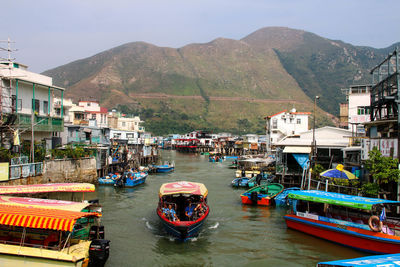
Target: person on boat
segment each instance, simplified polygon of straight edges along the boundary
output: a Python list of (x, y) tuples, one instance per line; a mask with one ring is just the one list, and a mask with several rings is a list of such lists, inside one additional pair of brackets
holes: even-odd
[(256, 182), (259, 186), (260, 185), (262, 177), (263, 176), (259, 173), (260, 174), (257, 174), (256, 178)]
[(176, 211), (173, 209), (171, 204), (169, 204), (169, 216), (171, 221), (180, 221), (178, 217), (177, 216)]
[(246, 176), (245, 171), (246, 170), (242, 169), (241, 176), (244, 177)]
[(202, 204), (199, 203), (194, 210), (197, 217), (198, 218), (204, 215), (204, 209), (202, 205)]
[(167, 217), (169, 216), (169, 210), (166, 203), (164, 203), (162, 209), (161, 210), (164, 216)]
[(191, 220), (193, 216), (193, 214), (195, 210), (194, 204), (193, 206), (190, 200), (188, 204), (188, 205), (185, 209), (185, 215), (187, 219), (187, 220)]

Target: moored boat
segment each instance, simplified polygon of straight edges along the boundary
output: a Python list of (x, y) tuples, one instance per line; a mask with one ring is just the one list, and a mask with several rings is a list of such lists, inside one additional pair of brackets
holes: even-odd
[(204, 184), (184, 181), (180, 181), (180, 182), (166, 183), (160, 187), (159, 196), (159, 203), (156, 211), (166, 231), (180, 240), (185, 240), (196, 236), (199, 232), (210, 211), (207, 200), (208, 191)]
[(250, 189), (241, 195), (241, 199), (243, 204), (247, 204), (258, 205), (268, 206), (273, 204), (273, 200), (276, 195), (283, 191), (284, 187), (280, 184), (276, 183), (272, 183), (270, 184), (257, 186)]
[(114, 185), (116, 182), (120, 177), (120, 175), (116, 173), (116, 174), (109, 173), (111, 174), (108, 175), (103, 177), (99, 177), (98, 180), (98, 184), (101, 185)]
[(144, 183), (148, 175), (146, 172), (129, 172), (125, 174), (119, 179), (115, 182), (114, 186), (125, 187), (134, 187)]
[(99, 208), (88, 202), (76, 202), (47, 199), (24, 198), (7, 196), (0, 196), (0, 266), (42, 266), (46, 265), (59, 266), (104, 266), (109, 254), (109, 240), (104, 240), (104, 227), (100, 225), (99, 219), (101, 216)]
[(351, 259), (340, 260), (325, 262), (321, 262), (317, 264), (317, 267), (351, 267), (358, 266), (363, 267), (361, 266), (368, 267), (390, 267), (399, 266), (400, 258), (400, 254), (389, 254), (387, 255), (370, 256)]
[(231, 183), (233, 187), (248, 187), (248, 183), (250, 179), (247, 177), (242, 177), (240, 178), (234, 178), (236, 179), (232, 180), (232, 183)]
[(173, 163), (166, 162), (165, 164), (161, 165), (149, 165), (149, 172), (156, 173), (165, 173), (174, 171), (175, 164)]
[(343, 245), (371, 253), (379, 254), (394, 253), (400, 253), (399, 218), (386, 216), (386, 213), (390, 215), (395, 211), (400, 202), (382, 199), (370, 198), (348, 195), (337, 193), (312, 190), (289, 192), (289, 198), (294, 200), (292, 207), (292, 213), (284, 216), (287, 227), (324, 239)]

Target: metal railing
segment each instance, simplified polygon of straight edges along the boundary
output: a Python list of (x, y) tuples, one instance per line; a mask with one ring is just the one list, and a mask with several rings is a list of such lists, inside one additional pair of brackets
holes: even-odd
[(28, 157), (23, 156), (21, 157), (12, 158), (11, 160), (11, 164), (9, 168), (9, 177), (10, 181), (11, 179), (28, 178), (26, 177), (41, 175), (43, 172), (43, 164), (42, 162), (34, 163), (28, 163)]

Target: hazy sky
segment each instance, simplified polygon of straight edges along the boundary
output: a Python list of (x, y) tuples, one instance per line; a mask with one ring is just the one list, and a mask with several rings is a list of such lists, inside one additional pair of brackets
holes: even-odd
[[(75, 60), (88, 57), (105, 50), (130, 42), (143, 41), (160, 46), (180, 47), (190, 43), (204, 43), (219, 37), (240, 39), (260, 28), (270, 26), (283, 26), (308, 31), (329, 39), (339, 40), (356, 45), (384, 48), (400, 41), (400, 0), (221, 0), (109, 0), (4, 0), (1, 5), (0, 41), (9, 38), (17, 43), (11, 45), (18, 50), (12, 54), (17, 61), (28, 65), (31, 71), (40, 72), (65, 64)], [(7, 53), (1, 52), (0, 57), (6, 57)], [(0, 47), (6, 47), (6, 43), (1, 43)]]

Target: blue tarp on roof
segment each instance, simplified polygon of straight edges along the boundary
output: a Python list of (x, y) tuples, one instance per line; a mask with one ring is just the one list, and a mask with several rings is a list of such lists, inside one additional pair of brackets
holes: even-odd
[(384, 204), (400, 204), (400, 202), (382, 199), (362, 197), (331, 192), (320, 191), (316, 190), (304, 190), (300, 191), (289, 192), (288, 198), (316, 202), (349, 207), (354, 208), (360, 209), (371, 210), (373, 205)]
[(317, 267), (321, 267), (322, 266), (326, 267), (333, 266), (361, 266), (365, 267), (388, 266), (400, 266), (400, 254), (389, 254), (387, 255), (371, 256), (352, 259), (334, 261), (326, 262), (322, 262), (318, 263)]

